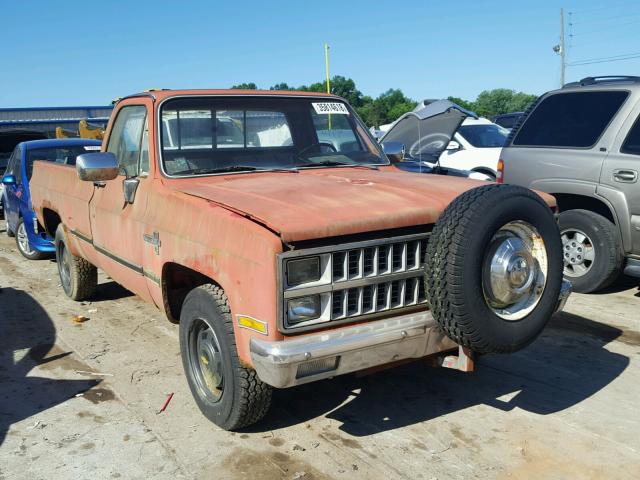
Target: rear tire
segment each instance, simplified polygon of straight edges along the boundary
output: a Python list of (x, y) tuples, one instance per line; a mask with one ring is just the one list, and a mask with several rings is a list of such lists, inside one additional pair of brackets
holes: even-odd
[(467, 191), (455, 199), (445, 210), (433, 229), (426, 252), (426, 295), (434, 318), (445, 333), (459, 344), (480, 353), (509, 353), (523, 348), (538, 336), (557, 307), (562, 280), (562, 258), (559, 231), (549, 206), (535, 193), (523, 187), (508, 185), (491, 184)]
[(270, 407), (272, 392), (272, 388), (259, 379), (255, 370), (242, 366), (237, 351), (232, 318), (226, 296), (219, 286), (208, 284), (193, 289), (185, 298), (180, 317), (180, 343), (183, 365), (190, 389), (198, 407), (207, 418), (225, 430), (236, 430), (257, 422), (264, 417)]
[(32, 247), (31, 247), (26, 230), (24, 219), (20, 218), (17, 226), (15, 238), (16, 238), (16, 244), (19, 251), (24, 257), (30, 260), (39, 260), (47, 257), (47, 254), (39, 251)]
[(624, 259), (621, 243), (619, 230), (612, 222), (600, 215), (587, 210), (576, 209), (563, 212), (559, 215), (559, 226), (563, 243), (564, 267), (564, 277), (572, 283), (574, 292), (588, 293), (605, 288), (615, 281), (622, 271)]
[(97, 268), (83, 258), (73, 255), (68, 248), (65, 232), (62, 224), (59, 223), (55, 236), (56, 259), (62, 287), (68, 297), (74, 300), (79, 301), (84, 300), (92, 296), (95, 291), (97, 284)]

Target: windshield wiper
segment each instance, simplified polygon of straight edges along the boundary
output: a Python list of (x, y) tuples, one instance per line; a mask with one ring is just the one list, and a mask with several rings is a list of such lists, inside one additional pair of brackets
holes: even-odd
[(216, 168), (203, 168), (186, 170), (174, 173), (174, 175), (187, 175), (210, 174), (221, 173), (251, 171), (276, 172), (296, 173), (299, 171), (295, 168), (262, 168), (254, 166), (242, 165), (231, 165), (231, 166)]
[(365, 168), (369, 169), (378, 170), (379, 168), (374, 165), (351, 163), (340, 162), (335, 160), (326, 160), (318, 162), (310, 161), (306, 163), (301, 164), (297, 164), (296, 167), (303, 167), (326, 166), (346, 166), (356, 168)]

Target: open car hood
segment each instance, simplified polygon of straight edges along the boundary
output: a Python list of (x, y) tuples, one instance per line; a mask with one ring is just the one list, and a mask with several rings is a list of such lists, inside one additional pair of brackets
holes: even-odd
[(445, 149), (466, 117), (478, 118), (476, 114), (448, 100), (439, 100), (426, 105), (420, 104), (412, 111), (405, 114), (396, 120), (390, 128), (381, 138), (379, 142), (399, 142), (405, 145), (405, 155), (414, 159), (435, 163), (440, 155)]

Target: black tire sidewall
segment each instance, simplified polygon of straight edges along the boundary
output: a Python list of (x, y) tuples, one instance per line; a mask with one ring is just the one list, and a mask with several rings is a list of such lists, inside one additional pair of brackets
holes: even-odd
[[(231, 416), (233, 407), (237, 393), (237, 385), (238, 381), (235, 374), (235, 359), (231, 349), (236, 345), (230, 345), (229, 334), (226, 330), (224, 322), (224, 313), (220, 311), (219, 307), (205, 291), (199, 289), (195, 289), (187, 295), (180, 316), (180, 346), (183, 366), (191, 392), (199, 408), (208, 419), (221, 426), (225, 425)], [(203, 396), (194, 378), (195, 374), (190, 361), (189, 334), (196, 325), (198, 320), (204, 320), (213, 330), (218, 340), (223, 362), (222, 368), (224, 380), (224, 386), (222, 396), (217, 402), (213, 403)]]
[[(74, 276), (72, 273), (72, 268), (70, 265), (69, 282), (68, 290), (64, 283), (61, 272), (63, 260), (60, 254), (60, 246), (61, 246), (68, 251), (68, 247), (62, 225), (60, 224), (55, 233), (55, 237), (54, 241), (55, 245), (55, 256), (61, 285), (65, 293), (69, 298), (73, 298), (74, 284)], [(70, 255), (70, 261), (73, 262), (73, 258), (70, 252), (67, 253)]]
[[(622, 264), (621, 259), (619, 238), (615, 225), (605, 218), (592, 212), (580, 210), (567, 210), (559, 215), (559, 228), (561, 232), (568, 229), (576, 229), (582, 231), (591, 241), (595, 251), (595, 258), (589, 271), (585, 275), (574, 277), (566, 277), (572, 284), (575, 291), (586, 293), (602, 288), (617, 274), (615, 270), (620, 270)], [(607, 228), (610, 232), (604, 233), (603, 228)]]

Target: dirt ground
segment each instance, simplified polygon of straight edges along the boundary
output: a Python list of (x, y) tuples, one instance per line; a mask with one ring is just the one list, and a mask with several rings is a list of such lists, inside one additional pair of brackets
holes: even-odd
[[(178, 330), (158, 311), (101, 275), (97, 296), (90, 302), (79, 304), (64, 297), (53, 260), (29, 261), (19, 256), (13, 240), (0, 233), (0, 479), (147, 479), (179, 478), (190, 479), (459, 479), (478, 478), (517, 479), (640, 478), (640, 282), (625, 278), (604, 295), (572, 295), (565, 312), (554, 317), (540, 339), (516, 355), (481, 357), (473, 374), (430, 368), (420, 362), (364, 377), (350, 376), (275, 392), (272, 411), (263, 422), (240, 433), (223, 432), (200, 415), (183, 377), (178, 345)], [(163, 414), (158, 412), (170, 393), (173, 397)], [(72, 321), (75, 314), (90, 318), (82, 324)]]

